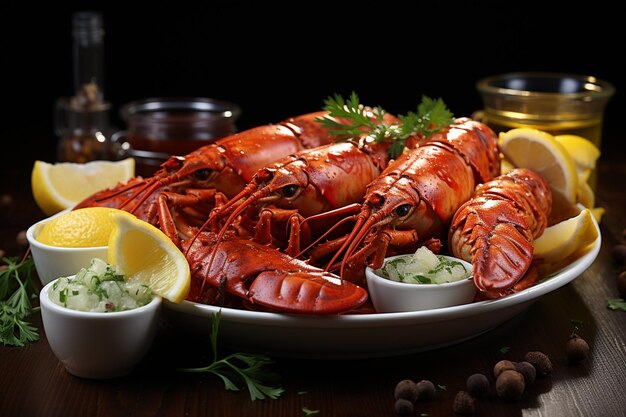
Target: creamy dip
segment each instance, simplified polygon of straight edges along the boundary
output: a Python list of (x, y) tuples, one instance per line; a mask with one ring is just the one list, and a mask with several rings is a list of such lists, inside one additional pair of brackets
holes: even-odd
[(402, 255), (390, 260), (386, 261), (382, 268), (376, 272), (386, 278), (395, 281), (416, 284), (439, 284), (452, 282), (461, 280), (469, 277), (470, 273), (461, 262), (457, 261), (451, 260), (441, 255), (436, 255), (426, 247), (420, 247), (414, 254)]
[(48, 294), (49, 298), (56, 304), (75, 310), (93, 312), (111, 312), (129, 310), (145, 305), (152, 300), (152, 292), (149, 287), (142, 283), (125, 281), (122, 271), (116, 266), (111, 265), (95, 257), (88, 268), (83, 268), (73, 277), (61, 277), (53, 285)]

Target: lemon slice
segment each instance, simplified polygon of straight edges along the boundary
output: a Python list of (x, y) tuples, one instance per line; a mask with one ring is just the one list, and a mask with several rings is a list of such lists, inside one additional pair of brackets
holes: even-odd
[(539, 130), (527, 128), (517, 128), (499, 134), (499, 146), (506, 159), (515, 166), (532, 169), (544, 177), (548, 182), (553, 192), (560, 193), (568, 203), (575, 204), (578, 190), (578, 177), (575, 163), (565, 147), (550, 134)]
[(121, 210), (103, 207), (90, 207), (67, 212), (52, 219), (43, 226), (36, 239), (41, 242), (52, 246), (69, 248), (90, 247), (96, 247), (108, 245), (109, 238), (114, 228), (114, 224), (111, 218), (110, 214), (116, 212), (123, 212)]
[(546, 263), (556, 264), (568, 258), (579, 251), (582, 250), (595, 241), (599, 235), (597, 226), (592, 213), (589, 209), (585, 208), (576, 216), (558, 223), (545, 229), (544, 233), (534, 241), (534, 257), (541, 260)]
[(189, 265), (184, 255), (174, 243), (160, 230), (154, 226), (137, 218), (131, 214), (123, 211), (111, 214), (111, 218), (114, 224), (114, 228), (109, 240), (108, 260), (110, 264), (119, 266), (130, 281), (136, 280), (150, 287), (154, 293), (170, 301), (178, 303), (184, 300), (189, 293), (191, 277)]
[(567, 151), (574, 161), (580, 180), (587, 181), (591, 172), (596, 167), (596, 162), (600, 156), (600, 151), (592, 142), (580, 136), (574, 135), (558, 135), (554, 137)]
[(133, 157), (118, 161), (93, 161), (85, 163), (59, 163), (53, 164), (40, 161), (35, 161), (31, 175), (31, 183), (33, 196), (37, 204), (46, 215), (51, 215), (74, 206), (79, 202), (98, 191), (112, 187), (121, 182), (127, 181), (134, 176), (135, 162)]

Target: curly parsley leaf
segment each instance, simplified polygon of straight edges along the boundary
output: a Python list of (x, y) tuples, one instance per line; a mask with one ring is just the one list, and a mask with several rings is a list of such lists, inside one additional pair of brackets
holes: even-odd
[(32, 278), (34, 262), (30, 255), (20, 262), (18, 258), (2, 258), (3, 264), (0, 270), (0, 342), (8, 346), (24, 346), (39, 339), (38, 330), (26, 320), (32, 313), (38, 311), (39, 307), (33, 308), (30, 302), (31, 298), (36, 298), (38, 292)]
[(360, 103), (358, 95), (353, 91), (347, 100), (337, 94), (325, 100), (323, 109), (328, 112), (328, 116), (315, 119), (333, 135), (340, 139), (360, 137), (366, 135), (377, 142), (391, 141), (389, 152), (392, 158), (399, 156), (404, 150), (406, 141), (409, 137), (418, 135), (429, 136), (453, 122), (453, 114), (440, 98), (434, 99), (424, 96), (417, 107), (417, 111), (398, 116), (399, 121), (389, 124), (384, 122), (385, 110), (380, 106), (370, 110)]
[(277, 381), (278, 375), (267, 370), (270, 365), (274, 363), (271, 359), (263, 355), (243, 353), (235, 353), (218, 360), (217, 353), (217, 336), (221, 315), (221, 311), (213, 314), (212, 326), (210, 339), (213, 352), (213, 360), (211, 364), (205, 367), (193, 368), (183, 368), (178, 370), (185, 372), (204, 372), (214, 374), (222, 380), (227, 390), (238, 391), (239, 389), (238, 383), (244, 382), (250, 394), (251, 401), (266, 399), (265, 398), (277, 399), (284, 392), (284, 388), (270, 386), (264, 381)]

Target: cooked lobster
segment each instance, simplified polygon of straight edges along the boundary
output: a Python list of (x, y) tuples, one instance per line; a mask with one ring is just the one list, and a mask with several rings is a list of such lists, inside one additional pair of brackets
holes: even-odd
[(139, 218), (161, 228), (178, 245), (179, 239), (192, 236), (192, 227), (203, 224), (208, 214), (215, 204), (226, 200), (236, 194), (247, 185), (258, 169), (288, 154), (329, 143), (335, 138), (314, 119), (327, 115), (322, 111), (291, 118), (277, 124), (259, 126), (216, 141), (184, 156), (173, 156), (162, 164), (160, 169), (150, 178), (136, 177), (124, 184), (98, 192), (79, 203), (75, 208), (102, 206), (122, 209), (132, 213)]
[(452, 254), (473, 264), (473, 275), (475, 284), (485, 298), (496, 298), (529, 286), (536, 275), (529, 275), (529, 281), (520, 282), (531, 266), (533, 258), (533, 240), (540, 236), (546, 228), (552, 204), (552, 195), (549, 185), (543, 177), (528, 169), (518, 168), (477, 187), (474, 197), (462, 205), (454, 215), (449, 232), (449, 247)]
[[(500, 161), (496, 135), (488, 126), (473, 120), (465, 118), (455, 120), (454, 124), (432, 135), (426, 142), (395, 160), (369, 185), (350, 234), (341, 239), (341, 245), (337, 250), (338, 242), (323, 243), (314, 248), (310, 256), (319, 260), (331, 250), (331, 258), (327, 265), (326, 270), (334, 270), (339, 267), (342, 278), (362, 283), (364, 267), (368, 264), (375, 268), (380, 267), (390, 247), (395, 245), (398, 252), (406, 252), (422, 245), (427, 245), (435, 251), (439, 251), (447, 240), (448, 227), (454, 214), (460, 206), (472, 197), (476, 185), (492, 179), (500, 172)], [(343, 255), (341, 264), (335, 263)]]
[(192, 276), (192, 288), (188, 299), (208, 304), (240, 306), (243, 301), (248, 309), (261, 307), (265, 310), (316, 315), (345, 313), (362, 306), (369, 298), (366, 290), (354, 284), (342, 280), (337, 276), (293, 258), (279, 251), (246, 239), (242, 239), (229, 232), (220, 238), (220, 245), (216, 246), (216, 235), (210, 232), (201, 232), (193, 241), (189, 240), (183, 241), (182, 246), (186, 254)]

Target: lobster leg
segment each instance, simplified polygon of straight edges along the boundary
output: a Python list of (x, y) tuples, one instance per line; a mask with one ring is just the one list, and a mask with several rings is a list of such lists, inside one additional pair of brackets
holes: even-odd
[(219, 206), (224, 204), (227, 199), (225, 195), (213, 189), (198, 189), (196, 190), (187, 190), (185, 194), (180, 194), (169, 192), (164, 192), (159, 195), (157, 200), (158, 220), (160, 228), (176, 245), (180, 247), (180, 234), (184, 237), (190, 237), (194, 234), (191, 232), (192, 227), (202, 224), (202, 220), (197, 224), (182, 223), (181, 218), (174, 219), (173, 211), (174, 207), (180, 208), (189, 207), (195, 207), (201, 203), (207, 203), (213, 206)]

